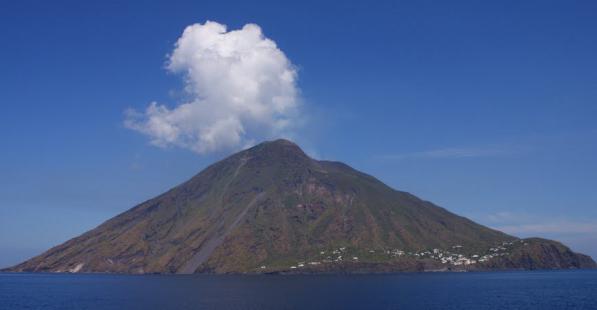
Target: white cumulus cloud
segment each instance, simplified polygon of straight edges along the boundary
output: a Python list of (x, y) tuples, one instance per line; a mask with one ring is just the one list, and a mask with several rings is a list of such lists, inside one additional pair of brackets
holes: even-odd
[(225, 25), (208, 21), (203, 24), (194, 24), (187, 27), (177, 42), (166, 63), (167, 70), (183, 75), (185, 90), (191, 98), (174, 107), (153, 102), (142, 112), (130, 110), (126, 113), (125, 126), (149, 136), (152, 144), (163, 147), (176, 146), (190, 149), (198, 153), (203, 153), (236, 148), (252, 144), (256, 140), (289, 134), (290, 130), (296, 125), (299, 114), (299, 106), (297, 82), (297, 73), (292, 63), (278, 47), (274, 41), (264, 36), (260, 27), (254, 24), (248, 24), (238, 30), (228, 31)]

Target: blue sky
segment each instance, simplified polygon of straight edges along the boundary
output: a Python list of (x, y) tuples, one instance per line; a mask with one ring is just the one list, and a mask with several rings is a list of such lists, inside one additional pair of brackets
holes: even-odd
[[(479, 222), (521, 236), (541, 236), (561, 240), (576, 250), (597, 256), (597, 52), (597, 4), (593, 1), (398, 1), (373, 3), (337, 1), (324, 3), (303, 1), (293, 3), (229, 1), (110, 2), (23, 1), (5, 2), (0, 6), (0, 33), (3, 43), (0, 52), (0, 145), (0, 266), (11, 265), (86, 231), (113, 216), (184, 181), (209, 164), (228, 155), (235, 147), (198, 152), (181, 145), (151, 145), (151, 135), (125, 125), (128, 110), (143, 113), (152, 101), (173, 109), (188, 99), (186, 76), (166, 67), (186, 26), (212, 20), (237, 31), (249, 22), (260, 26), (264, 36), (274, 41), (295, 70), (298, 112), (290, 119), (295, 122), (291, 135), (313, 157), (343, 161), (378, 178), (398, 189), (405, 190)], [(244, 138), (257, 141), (265, 135), (255, 130)]]

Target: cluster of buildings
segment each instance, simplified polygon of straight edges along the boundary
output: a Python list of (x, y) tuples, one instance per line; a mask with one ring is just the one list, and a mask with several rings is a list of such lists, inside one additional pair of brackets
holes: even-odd
[(316, 266), (321, 264), (321, 262), (317, 261), (312, 261), (307, 263), (305, 262), (301, 262), (297, 263), (297, 265), (290, 266), (290, 269), (295, 269), (305, 267), (306, 264), (313, 266)]
[(386, 251), (386, 253), (394, 257), (399, 257), (405, 255), (418, 258), (425, 258), (437, 260), (444, 264), (450, 264), (455, 266), (470, 265), (478, 263), (486, 262), (495, 257), (508, 255), (508, 248), (512, 246), (516, 242), (525, 242), (522, 240), (516, 240), (518, 241), (504, 242), (497, 246), (489, 248), (487, 252), (483, 254), (472, 254), (467, 255), (462, 253), (463, 245), (456, 245), (452, 246), (452, 251), (436, 249), (413, 253), (411, 252), (406, 252), (396, 249)]
[[(524, 242), (522, 239), (510, 242), (504, 242), (499, 245), (489, 248), (486, 253), (476, 254), (464, 254), (463, 245), (455, 245), (449, 250), (435, 248), (431, 250), (427, 250), (418, 252), (410, 252), (399, 249), (386, 249), (380, 252), (392, 258), (406, 257), (410, 257), (422, 259), (431, 259), (436, 260), (444, 264), (449, 264), (455, 266), (466, 266), (486, 262), (495, 257), (507, 255), (509, 248), (516, 242)], [(321, 260), (305, 261), (299, 262), (295, 265), (290, 266), (290, 269), (297, 269), (302, 268), (308, 265), (315, 266), (327, 263), (338, 263), (347, 261), (358, 262), (360, 257), (354, 255), (350, 255), (346, 247), (341, 247), (326, 251), (320, 251)], [(374, 250), (368, 249), (369, 254), (373, 254), (378, 253)], [(265, 266), (261, 266), (261, 269), (265, 269)]]
[(357, 261), (359, 260), (358, 256), (351, 256), (347, 257), (347, 251), (346, 247), (339, 247), (341, 248), (334, 249), (328, 252), (324, 251), (320, 251), (320, 256), (325, 256), (321, 261), (317, 260), (306, 262), (299, 262), (295, 265), (290, 266), (290, 269), (296, 269), (300, 268), (305, 267), (305, 265), (315, 266), (320, 265), (323, 263), (330, 263), (348, 261)]

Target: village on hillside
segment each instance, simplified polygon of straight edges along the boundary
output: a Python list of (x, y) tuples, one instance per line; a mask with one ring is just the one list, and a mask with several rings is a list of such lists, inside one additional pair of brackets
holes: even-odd
[[(492, 247), (481, 253), (467, 254), (463, 245), (453, 245), (449, 250), (436, 248), (415, 252), (398, 249), (370, 249), (365, 252), (370, 256), (385, 257), (388, 261), (404, 258), (421, 259), (433, 260), (442, 264), (450, 266), (467, 266), (487, 262), (494, 258), (502, 256), (507, 256), (510, 252), (509, 250), (517, 243), (527, 245), (524, 240), (519, 239), (514, 241), (506, 241)], [(341, 247), (332, 249), (320, 251), (318, 257), (314, 259), (306, 259), (286, 267), (290, 270), (296, 270), (307, 267), (313, 267), (325, 264), (333, 264), (368, 261), (367, 259), (363, 259), (358, 256), (358, 249), (350, 249), (346, 247)], [(265, 265), (258, 267), (263, 272), (269, 268)]]

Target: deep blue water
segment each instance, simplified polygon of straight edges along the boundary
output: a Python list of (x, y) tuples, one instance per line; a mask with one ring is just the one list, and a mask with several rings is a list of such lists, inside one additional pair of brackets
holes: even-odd
[(142, 276), (77, 274), (0, 274), (0, 309), (222, 309), (597, 309), (597, 271), (551, 271), (545, 272), (432, 273), (417, 273), (386, 275), (250, 276), (215, 276), (209, 275), (171, 276), (146, 275)]

